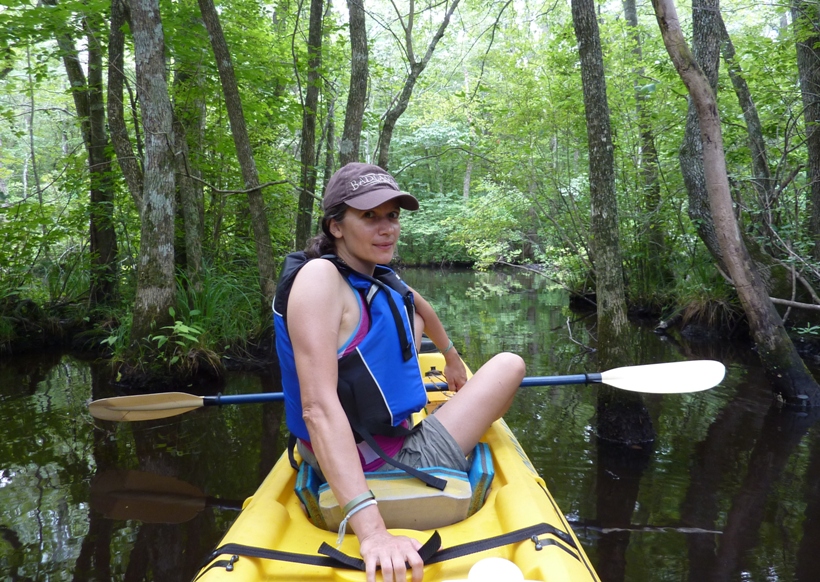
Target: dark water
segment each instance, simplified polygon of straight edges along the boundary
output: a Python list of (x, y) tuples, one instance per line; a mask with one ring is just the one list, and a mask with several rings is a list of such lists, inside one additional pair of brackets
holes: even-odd
[[(721, 360), (729, 374), (718, 388), (703, 393), (645, 398), (658, 438), (652, 447), (622, 449), (599, 443), (595, 431), (596, 387), (525, 388), (506, 418), (575, 528), (603, 581), (820, 581), (820, 429), (816, 413), (802, 415), (778, 410), (750, 348), (725, 342), (695, 345), (668, 340), (636, 325), (629, 338), (631, 357), (624, 365), (702, 358)], [(251, 494), (284, 448), (280, 404), (208, 408), (160, 421), (117, 424), (92, 420), (86, 410), (87, 400), (114, 395), (105, 365), (94, 365), (65, 354), (49, 353), (0, 360), (0, 580), (153, 581), (190, 580), (202, 559), (230, 525), (243, 498)], [(600, 371), (585, 346), (594, 344), (594, 319), (569, 312), (564, 293), (547, 289), (545, 279), (527, 274), (406, 272), (405, 279), (433, 303), (468, 364), (475, 368), (497, 351), (510, 350), (524, 355), (530, 376)], [(238, 393), (279, 390), (274, 370), (265, 375), (231, 374), (224, 387), (192, 386), (190, 391)]]

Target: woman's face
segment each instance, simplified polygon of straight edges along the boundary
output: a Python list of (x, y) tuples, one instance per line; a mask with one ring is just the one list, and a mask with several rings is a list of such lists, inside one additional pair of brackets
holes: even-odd
[(358, 210), (352, 207), (347, 209), (342, 221), (331, 220), (329, 228), (331, 233), (336, 239), (337, 254), (355, 270), (368, 274), (372, 273), (376, 264), (387, 264), (392, 259), (400, 232), (400, 224), (399, 220), (400, 208), (398, 201), (390, 200), (377, 207), (367, 210)]

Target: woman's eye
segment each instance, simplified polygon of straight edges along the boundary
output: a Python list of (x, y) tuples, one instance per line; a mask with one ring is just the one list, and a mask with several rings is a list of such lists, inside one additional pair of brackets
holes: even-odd
[(389, 217), (394, 220), (399, 218), (400, 214), (398, 211), (395, 211), (390, 213)]

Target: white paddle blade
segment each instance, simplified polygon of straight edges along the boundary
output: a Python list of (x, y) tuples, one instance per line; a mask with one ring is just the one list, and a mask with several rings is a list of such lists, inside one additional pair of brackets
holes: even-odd
[(179, 392), (139, 395), (107, 398), (94, 401), (89, 404), (89, 411), (93, 417), (103, 420), (116, 421), (138, 421), (160, 419), (178, 415), (204, 406), (203, 398)]
[(613, 369), (601, 374), (602, 382), (617, 388), (636, 392), (660, 394), (687, 393), (702, 391), (713, 387), (720, 383), (725, 375), (725, 368), (722, 363), (711, 360), (695, 360), (625, 367)]

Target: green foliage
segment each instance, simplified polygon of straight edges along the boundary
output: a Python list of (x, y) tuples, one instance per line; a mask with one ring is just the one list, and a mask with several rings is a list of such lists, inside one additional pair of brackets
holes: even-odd
[(735, 291), (714, 269), (710, 260), (702, 256), (690, 262), (687, 275), (676, 280), (671, 296), (674, 305), (678, 306), (675, 311), (682, 316), (683, 323), (695, 323), (711, 329), (719, 329), (732, 330), (742, 318), (743, 311)]
[[(203, 330), (191, 324), (187, 324), (179, 320), (175, 320), (173, 325), (162, 327), (160, 332), (151, 335), (147, 338), (149, 343), (156, 342), (155, 351), (157, 357), (171, 368), (191, 359), (191, 355), (202, 351), (201, 337)], [(188, 313), (191, 318), (195, 318), (200, 314), (197, 310), (193, 310)], [(176, 317), (175, 310), (170, 307), (169, 312), (172, 318)], [(218, 362), (218, 358), (214, 353), (212, 357)]]
[(810, 325), (812, 324), (801, 327), (794, 328), (798, 334), (802, 335), (815, 337), (820, 336), (820, 325)]
[(525, 239), (527, 224), (521, 218), (526, 216), (529, 206), (527, 199), (513, 188), (505, 188), (492, 183), (482, 183), (475, 196), (471, 197), (460, 213), (448, 217), (445, 222), (453, 229), (451, 238), (463, 247), (479, 269), (485, 269), (498, 262), (512, 263), (522, 261), (521, 248)]
[(232, 270), (227, 266), (223, 269), (207, 268), (204, 272), (200, 291), (195, 290), (191, 282), (182, 274), (177, 275), (178, 287), (177, 311), (181, 320), (206, 330), (199, 338), (202, 347), (220, 352), (230, 346), (241, 348), (249, 339), (257, 337), (265, 325), (269, 323), (267, 317), (262, 321), (259, 307), (262, 300), (253, 268), (236, 269)]
[[(194, 284), (181, 272), (177, 274), (177, 305), (169, 311), (174, 323), (163, 327), (150, 335), (147, 341), (137, 346), (140, 361), (160, 361), (171, 370), (186, 372), (205, 364), (216, 370), (222, 369), (218, 353), (241, 352), (247, 348), (249, 340), (258, 337), (269, 320), (262, 318), (260, 312), (261, 297), (257, 289), (258, 284), (252, 269), (218, 270), (210, 267), (204, 271), (199, 291), (194, 289)], [(112, 350), (115, 360), (128, 361), (133, 358), (128, 341), (130, 334), (131, 317), (129, 312), (111, 329), (110, 334), (102, 343)]]
[[(593, 287), (586, 127), (578, 50), (568, 5), (559, 3), (547, 9), (521, 2), (460, 6), (419, 79), (393, 134), (389, 166), (402, 187), (422, 200), (420, 212), (403, 214), (399, 258), (406, 264), (470, 264), (484, 270), (500, 263), (535, 264), (561, 285), (581, 291)], [(84, 18), (102, 15), (110, 7), (102, 0), (62, 0), (53, 6), (9, 1), (0, 15), (0, 26), (7, 33), (0, 41), (0, 145), (0, 295), (33, 299), (38, 304), (82, 301), (89, 287), (88, 167), (73, 100), (56, 38), (70, 36), (84, 61)], [(699, 242), (691, 220), (678, 157), (687, 111), (686, 90), (669, 61), (649, 5), (641, 5), (637, 32), (628, 27), (619, 4), (601, 4), (599, 16), (613, 134), (621, 250), (630, 301), (672, 308), (698, 304), (735, 306)], [(176, 320), (199, 331), (195, 347), (217, 351), (249, 341), (268, 324), (258, 307), (255, 244), (244, 186), (212, 49), (195, 1), (160, 2), (174, 111), (187, 130), (188, 166), (201, 189), (202, 243), (207, 272), (201, 290), (191, 281), (181, 281)], [(718, 90), (728, 168), (743, 229), (786, 263), (811, 268), (812, 237), (805, 223), (810, 209), (802, 99), (796, 79), (794, 41), (807, 35), (803, 27), (773, 26), (787, 10), (782, 5), (748, 6), (729, 1), (721, 7), (737, 53), (735, 59), (750, 87), (762, 124), (773, 181), (786, 187), (765, 201), (754, 184), (745, 121), (723, 65)], [(307, 71), (307, 4), (242, 0), (218, 5), (261, 183), (298, 180), (302, 107)], [(361, 147), (362, 160), (374, 159), (384, 113), (395, 104), (408, 73), (404, 33), (394, 13), (410, 7), (400, 2), (369, 7), (370, 80)], [(318, 195), (322, 188), (329, 121), (334, 121), (337, 151), (345, 114), (351, 56), (345, 16), (330, 5), (326, 13), (317, 129)], [(113, 167), (120, 302), (97, 323), (104, 329), (128, 327), (128, 306), (134, 297), (140, 241), (140, 217), (116, 163)], [(291, 184), (263, 189), (276, 261), (291, 250), (297, 202)], [(415, 57), (421, 59), (443, 15), (443, 5), (417, 5), (412, 34)], [(126, 123), (135, 153), (139, 156), (141, 113), (133, 91), (134, 65), (130, 34), (126, 34)], [(652, 129), (660, 191), (656, 196), (647, 185), (641, 119)], [(121, 346), (119, 330), (106, 345)], [(683, 11), (683, 29), (691, 29), (691, 18)], [(640, 36), (641, 59), (635, 51), (635, 33)], [(180, 270), (185, 252), (176, 248)], [(167, 329), (155, 334), (180, 335)]]
[(426, 198), (418, 212), (404, 212), (401, 217), (402, 229), (398, 252), (401, 262), (414, 265), (442, 265), (471, 262), (471, 258), (464, 248), (456, 242), (455, 228), (450, 218), (455, 214), (461, 214), (463, 205), (454, 197)]

